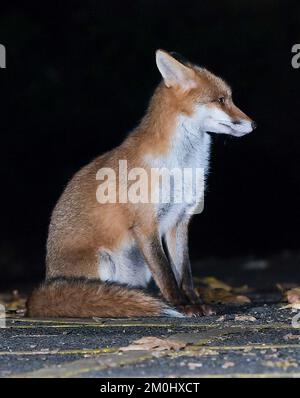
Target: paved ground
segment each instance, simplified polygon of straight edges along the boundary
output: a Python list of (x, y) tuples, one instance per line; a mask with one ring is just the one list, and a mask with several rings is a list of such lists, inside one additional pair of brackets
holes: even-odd
[[(250, 293), (252, 303), (242, 306), (217, 306), (217, 315), (206, 317), (177, 319), (165, 318), (81, 320), (41, 320), (24, 318), (13, 313), (7, 316), (6, 328), (0, 329), (0, 377), (133, 377), (182, 376), (216, 377), (220, 376), (233, 377), (300, 377), (300, 330), (292, 327), (292, 318), (297, 313), (290, 309), (280, 309), (281, 294), (266, 290)], [(121, 348), (144, 336), (154, 336), (183, 342), (187, 344), (182, 350), (146, 350), (119, 352)], [(262, 263), (256, 263), (256, 267), (262, 267)]]
[[(6, 329), (1, 329), (0, 347), (0, 376), (5, 377), (11, 376), (34, 377), (103, 377), (110, 376), (125, 377), (136, 376), (140, 377), (161, 376), (216, 376), (221, 375), (234, 377), (257, 376), (300, 377), (300, 332), (291, 326), (291, 310), (279, 310), (276, 305), (266, 307), (255, 307), (233, 312), (255, 317), (256, 320), (236, 320), (235, 314), (212, 316), (204, 318), (180, 319), (157, 318), (122, 320), (111, 319), (98, 322), (87, 320), (36, 320), (12, 318), (8, 319)], [(177, 351), (130, 351), (119, 353), (119, 348), (128, 345), (142, 336), (154, 336), (175, 339), (189, 343), (184, 349)]]

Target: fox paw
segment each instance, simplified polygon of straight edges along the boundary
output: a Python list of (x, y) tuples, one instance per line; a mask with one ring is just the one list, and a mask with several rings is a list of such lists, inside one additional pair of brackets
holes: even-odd
[(195, 317), (211, 315), (215, 314), (215, 311), (209, 306), (204, 304), (198, 305), (188, 304), (190, 305), (183, 305), (178, 307), (178, 310), (182, 312), (184, 314), (189, 317)]

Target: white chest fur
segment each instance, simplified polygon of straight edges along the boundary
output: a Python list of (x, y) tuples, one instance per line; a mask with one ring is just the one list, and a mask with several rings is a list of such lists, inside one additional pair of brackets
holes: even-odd
[[(208, 170), (208, 166), (210, 149), (210, 136), (205, 132), (194, 129), (187, 118), (182, 116), (178, 118), (176, 131), (174, 132), (170, 150), (167, 155), (156, 157), (149, 155), (145, 156), (145, 161), (153, 168), (161, 169), (164, 168), (170, 171), (176, 169), (192, 171), (194, 177), (196, 170), (204, 170), (204, 177)], [(195, 200), (187, 202), (184, 200), (177, 202), (172, 195), (168, 202), (160, 200), (164, 195), (164, 190), (169, 188), (161, 184), (159, 188), (160, 194), (160, 199), (159, 203), (155, 204), (156, 211), (156, 215), (159, 221), (160, 231), (162, 235), (186, 216), (190, 216), (203, 198), (197, 196)], [(184, 185), (189, 183), (184, 179)], [(185, 186), (184, 189), (189, 188)]]

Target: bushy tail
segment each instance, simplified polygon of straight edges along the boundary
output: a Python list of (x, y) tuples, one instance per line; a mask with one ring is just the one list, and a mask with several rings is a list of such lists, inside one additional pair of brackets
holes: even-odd
[(96, 281), (78, 280), (56, 279), (45, 283), (35, 290), (29, 298), (27, 302), (27, 316), (32, 317), (43, 317), (47, 318), (56, 317), (80, 317), (84, 318), (97, 317), (119, 317), (172, 316), (181, 317), (181, 314), (161, 301), (150, 296), (137, 289), (131, 289), (121, 285), (107, 283), (103, 283)]

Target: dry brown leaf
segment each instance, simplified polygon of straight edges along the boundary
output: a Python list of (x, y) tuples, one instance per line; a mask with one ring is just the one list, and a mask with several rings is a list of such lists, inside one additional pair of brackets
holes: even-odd
[(300, 303), (292, 303), (294, 304), (290, 304), (280, 307), (279, 310), (286, 309), (293, 309), (300, 310)]
[(284, 340), (300, 340), (300, 334), (296, 335), (295, 335), (291, 333), (288, 334), (284, 336)]
[(299, 287), (288, 290), (286, 293), (285, 292), (288, 303), (292, 304), (299, 303), (300, 305), (300, 287)]
[(284, 300), (288, 302), (289, 304), (282, 307), (279, 309), (300, 309), (300, 287), (296, 287), (288, 290), (284, 292)]
[(200, 287), (196, 289), (196, 291), (199, 297), (207, 304), (214, 304), (218, 303), (223, 304), (236, 304), (241, 305), (246, 304), (251, 302), (251, 300), (247, 297), (243, 295), (236, 295), (227, 291), (226, 290), (217, 288), (218, 289), (213, 289), (206, 287)]
[(235, 365), (235, 363), (233, 362), (225, 362), (222, 366), (222, 368), (226, 369), (232, 367), (236, 366)]
[(176, 350), (174, 351), (180, 350), (186, 347), (187, 343), (170, 339), (159, 338), (150, 336), (152, 337), (144, 337), (135, 341), (130, 345), (126, 347), (122, 347), (118, 350), (122, 352), (140, 350), (153, 351)]
[(21, 312), (25, 311), (26, 303), (26, 299), (20, 296), (18, 290), (14, 290), (11, 294), (3, 295), (0, 298), (0, 303), (4, 305), (7, 312), (8, 311), (14, 311)]
[(236, 315), (235, 317), (235, 321), (246, 321), (255, 322), (257, 320), (254, 316), (244, 315)]
[(211, 289), (219, 289), (227, 291), (225, 292), (241, 293), (245, 293), (249, 291), (250, 290), (248, 286), (249, 285), (244, 285), (237, 287), (233, 287), (226, 283), (214, 277), (210, 276), (209, 277), (199, 278), (198, 281), (202, 284)]
[(286, 370), (291, 367), (297, 367), (297, 363), (293, 361), (283, 360), (279, 360), (281, 361), (269, 361), (263, 362), (264, 367), (265, 366), (275, 368), (273, 367), (284, 369), (282, 370)]
[(237, 293), (242, 293), (247, 291), (250, 289), (246, 285), (239, 287), (234, 288), (220, 280), (214, 277), (210, 276), (203, 278), (199, 279), (199, 281), (203, 286), (197, 288), (196, 291), (199, 297), (207, 304), (234, 304), (241, 305), (246, 304), (252, 301), (247, 297)]
[(210, 277), (212, 276), (208, 277), (202, 278), (199, 280), (205, 285), (211, 288), (212, 289), (220, 289), (224, 290), (228, 292), (232, 290), (232, 287), (229, 285), (225, 283), (214, 277)]
[(203, 366), (202, 363), (188, 363), (187, 365), (190, 370), (194, 370)]

